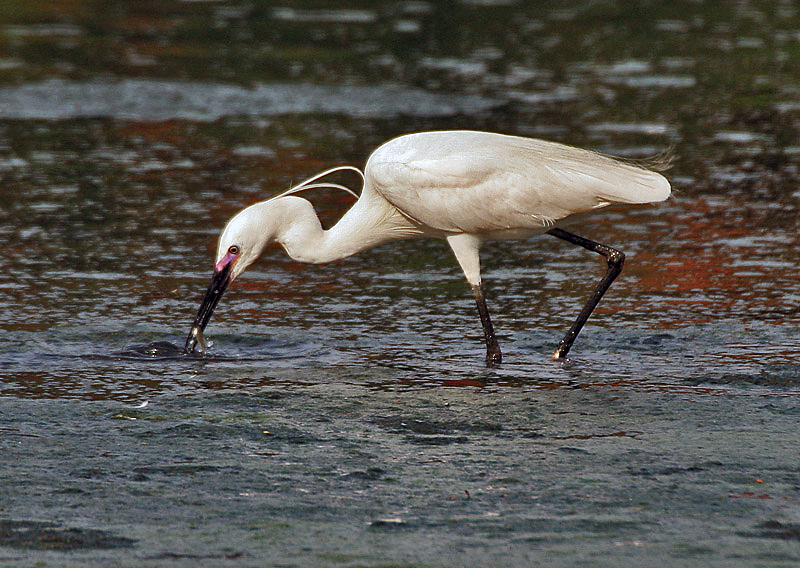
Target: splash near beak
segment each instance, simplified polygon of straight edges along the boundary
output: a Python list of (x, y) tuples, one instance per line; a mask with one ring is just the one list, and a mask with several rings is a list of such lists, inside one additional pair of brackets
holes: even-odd
[(184, 347), (184, 353), (192, 353), (199, 344), (201, 352), (205, 351), (205, 343), (203, 332), (223, 294), (232, 281), (231, 272), (237, 256), (227, 255), (216, 266), (212, 279), (197, 314)]

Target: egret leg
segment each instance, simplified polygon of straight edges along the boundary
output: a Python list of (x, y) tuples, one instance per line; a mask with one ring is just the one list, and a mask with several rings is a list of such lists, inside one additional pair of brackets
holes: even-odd
[(487, 366), (499, 365), (502, 361), (502, 356), (500, 348), (496, 338), (491, 320), (485, 298), (482, 285), (481, 284), (471, 286), (474, 293), (484, 333), (487, 351), (486, 358)]
[(566, 356), (577, 336), (599, 302), (616, 277), (620, 274), (626, 256), (620, 251), (597, 242), (576, 235), (558, 228), (553, 228), (546, 233), (602, 255), (607, 259), (608, 267), (606, 273), (599, 283), (579, 314), (576, 320), (559, 344), (553, 355), (553, 359), (560, 359)]

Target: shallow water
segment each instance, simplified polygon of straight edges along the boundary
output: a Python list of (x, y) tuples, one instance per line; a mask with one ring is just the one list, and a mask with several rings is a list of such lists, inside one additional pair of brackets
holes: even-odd
[[(172, 2), (97, 10), (89, 6), (38, 6), (0, 14), (0, 232), (5, 244), (0, 284), (7, 300), (0, 328), (0, 485), (0, 561), (3, 565), (214, 566), (530, 566), (623, 565), (791, 566), (800, 561), (800, 474), (796, 453), (800, 386), (800, 292), (798, 163), (800, 12), (789, 2), (678, 2), (635, 9), (620, 4), (483, 2), (407, 2), (336, 8), (289, 3), (277, 8), (226, 2)], [(211, 348), (205, 357), (180, 352), (210, 274), (217, 233), (232, 212), (335, 164), (361, 164), (377, 144), (404, 131), (432, 128), (476, 128), (543, 137), (638, 159), (669, 152), (675, 198), (652, 207), (608, 211), (586, 223), (581, 233), (626, 251), (625, 269), (579, 337), (567, 362), (548, 357), (604, 271), (602, 259), (550, 237), (487, 246), (482, 257), (489, 302), (505, 357), (502, 367), (486, 369), (475, 303), (446, 244), (430, 240), (394, 243), (327, 266), (301, 266), (274, 248), (226, 294), (205, 333)], [(310, 194), (328, 226), (353, 202), (346, 194)]]

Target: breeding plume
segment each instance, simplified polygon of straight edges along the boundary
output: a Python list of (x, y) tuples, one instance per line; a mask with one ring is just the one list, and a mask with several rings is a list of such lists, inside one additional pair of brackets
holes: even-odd
[[(609, 268), (553, 354), (555, 360), (565, 357), (586, 321), (623, 266), (623, 252), (571, 233), (561, 228), (596, 210), (615, 204), (638, 204), (664, 201), (670, 194), (670, 184), (662, 175), (586, 150), (535, 139), (473, 131), (436, 131), (409, 134), (387, 141), (370, 155), (363, 172), (349, 166), (328, 170), (271, 199), (253, 204), (236, 214), (225, 226), (219, 241), (213, 277), (185, 344), (186, 353), (206, 346), (202, 335), (218, 302), (231, 282), (259, 257), (267, 245), (277, 241), (294, 260), (311, 263), (328, 263), (393, 240), (423, 237), (446, 239), (473, 290), (485, 336), (487, 365), (500, 364), (502, 355), (494, 332), (481, 281), (479, 250), (484, 241), (524, 239), (543, 232), (605, 256)], [(330, 173), (344, 169), (357, 171), (363, 178), (363, 188), (355, 203), (330, 230), (324, 230), (309, 201), (291, 194), (317, 187), (345, 187), (319, 181)]]

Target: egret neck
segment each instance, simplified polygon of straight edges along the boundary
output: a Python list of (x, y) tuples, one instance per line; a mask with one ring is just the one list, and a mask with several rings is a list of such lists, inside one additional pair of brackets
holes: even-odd
[(277, 241), (292, 259), (302, 262), (317, 264), (338, 260), (389, 241), (422, 235), (423, 231), (415, 223), (399, 213), (397, 209), (380, 196), (371, 192), (365, 192), (351, 209), (329, 230), (324, 230), (311, 202), (299, 197), (289, 196), (253, 205), (263, 209), (259, 217), (271, 219), (275, 224), (274, 233), (261, 233), (265, 245), (272, 241)]

